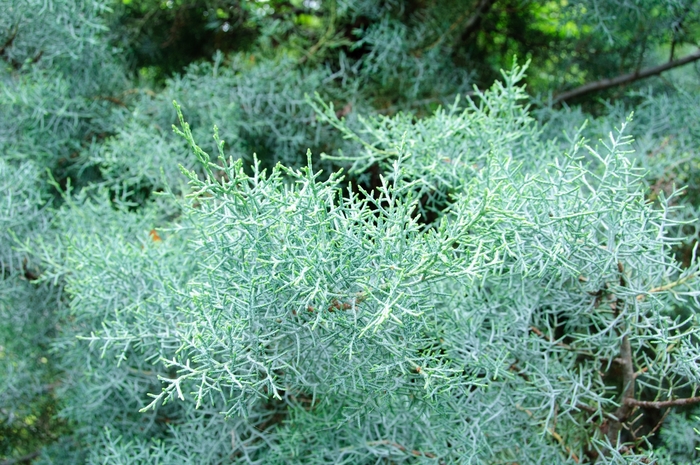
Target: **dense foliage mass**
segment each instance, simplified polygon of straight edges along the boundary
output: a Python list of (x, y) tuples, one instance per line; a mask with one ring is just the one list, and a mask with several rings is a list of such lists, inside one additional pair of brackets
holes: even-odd
[(74, 464), (507, 463), (690, 464), (700, 459), (700, 266), (696, 258), (700, 201), (700, 8), (691, 0), (536, 2), (516, 0), (377, 1), (189, 0), (60, 1), (0, 0), (0, 463)]

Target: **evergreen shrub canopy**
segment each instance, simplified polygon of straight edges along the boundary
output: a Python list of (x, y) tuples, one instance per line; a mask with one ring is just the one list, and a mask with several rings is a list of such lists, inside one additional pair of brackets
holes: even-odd
[(0, 219), (0, 463), (80, 464), (549, 463), (643, 464), (695, 463), (699, 458), (700, 266), (697, 259), (700, 155), (699, 14), (693, 1), (597, 2), (448, 1), (444, 2), (153, 0), (43, 2), (0, 0)]

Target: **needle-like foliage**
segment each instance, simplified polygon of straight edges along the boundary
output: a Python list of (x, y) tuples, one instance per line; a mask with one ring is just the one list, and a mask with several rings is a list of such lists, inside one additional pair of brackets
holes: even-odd
[[(631, 93), (623, 103), (588, 102), (595, 115), (526, 92), (525, 80), (541, 89), (548, 80), (572, 86), (605, 76), (615, 58), (643, 69), (654, 56), (642, 52), (663, 42), (662, 25), (674, 24), (671, 60), (688, 43), (698, 19), (687, 2), (647, 2), (613, 8), (612, 2), (537, 5), (526, 2), (392, 2), (363, 1), (171, 2), (124, 1), (122, 6), (89, 1), (47, 2), (0, 0), (0, 101), (0, 460), (54, 464), (482, 464), (525, 463), (668, 464), (697, 462), (700, 370), (700, 265), (697, 259), (700, 102), (692, 73), (669, 74), (669, 82)], [(184, 43), (182, 24), (175, 23), (159, 47), (164, 68), (128, 69), (126, 59), (142, 60), (149, 43), (127, 42), (158, 37), (157, 24), (184, 15), (205, 20), (217, 38), (233, 27), (251, 42), (167, 76), (158, 73), (175, 66), (171, 45)], [(544, 64), (540, 48), (520, 67), (511, 54), (528, 45), (518, 28), (560, 50)], [(546, 67), (573, 61), (584, 67), (553, 76)], [(507, 61), (514, 64), (492, 83), (491, 67)], [(649, 4), (651, 21), (629, 31)], [(586, 61), (596, 46), (606, 52), (598, 64)], [(500, 46), (506, 51), (492, 59), (478, 61)], [(115, 23), (131, 30), (109, 31)], [(628, 48), (615, 50), (613, 38)]]

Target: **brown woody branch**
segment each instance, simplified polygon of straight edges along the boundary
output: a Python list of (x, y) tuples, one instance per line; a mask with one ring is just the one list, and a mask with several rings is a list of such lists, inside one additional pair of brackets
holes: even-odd
[(13, 465), (21, 463), (29, 462), (40, 455), (40, 453), (41, 452), (35, 451), (24, 456), (12, 459), (9, 459), (2, 462), (0, 462), (0, 465)]
[(623, 336), (620, 349), (621, 378), (623, 389), (621, 405), (613, 414), (617, 421), (610, 421), (607, 433), (608, 438), (611, 444), (617, 444), (618, 435), (622, 429), (622, 423), (628, 419), (635, 407), (630, 404), (630, 400), (634, 400), (635, 390), (635, 374), (632, 357), (631, 345), (628, 336)]
[(473, 15), (469, 18), (462, 32), (461, 36), (461, 40), (464, 41), (468, 40), (471, 35), (476, 31), (479, 25), (484, 14), (492, 7), (496, 0), (480, 0)]
[[(467, 20), (461, 35), (461, 40), (466, 41), (476, 30), (485, 12), (487, 12), (496, 1), (497, 0), (480, 0), (471, 16)], [(447, 36), (451, 34), (454, 30), (458, 28), (467, 17), (469, 13), (468, 11), (458, 17), (442, 35), (434, 42), (420, 51), (422, 53), (432, 49), (444, 41)]]
[[(609, 422), (607, 426), (607, 436), (611, 444), (617, 446), (618, 438), (624, 424), (636, 408), (628, 403), (628, 399), (635, 399), (635, 390), (636, 376), (630, 340), (627, 335), (623, 335), (621, 340), (620, 349), (620, 356), (614, 360), (619, 364), (622, 387), (621, 404), (615, 411), (613, 415), (617, 420)], [(619, 274), (619, 284), (622, 288), (627, 286), (624, 267), (622, 263), (618, 261), (617, 266)], [(621, 312), (624, 305), (623, 301), (616, 299), (614, 308), (616, 317)]]
[(4, 55), (5, 54), (5, 50), (12, 46), (18, 32), (18, 26), (15, 26), (13, 31), (10, 35), (6, 41), (0, 48), (0, 55)]
[(558, 103), (587, 94), (626, 84), (649, 77), (660, 74), (665, 71), (687, 64), (700, 59), (700, 48), (697, 51), (677, 60), (670, 61), (661, 65), (647, 68), (612, 78), (608, 78), (588, 83), (574, 89), (561, 93), (553, 98), (553, 103)]
[(691, 405), (696, 403), (700, 403), (700, 397), (693, 397), (689, 398), (684, 398), (665, 401), (642, 401), (632, 398), (625, 398), (625, 404), (632, 407), (638, 407), (654, 409), (659, 409), (671, 407)]
[(127, 105), (121, 100), (115, 97), (109, 96), (97, 96), (92, 98), (95, 100), (103, 100), (108, 101), (114, 104), (122, 107), (127, 108)]

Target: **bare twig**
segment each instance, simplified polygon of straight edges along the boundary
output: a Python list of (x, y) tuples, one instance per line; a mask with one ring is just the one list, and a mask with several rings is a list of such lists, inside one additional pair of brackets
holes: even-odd
[(553, 99), (553, 103), (558, 103), (590, 93), (626, 84), (659, 74), (670, 69), (681, 66), (700, 59), (700, 49), (683, 58), (665, 63), (657, 66), (647, 68), (630, 73), (618, 76), (614, 78), (604, 79), (588, 83), (574, 89), (559, 94)]
[[(653, 288), (648, 291), (648, 293), (656, 293), (666, 291), (683, 284), (699, 276), (700, 276), (700, 272), (696, 272), (688, 275), (678, 280), (665, 285)], [(636, 298), (640, 301), (644, 299), (645, 294), (639, 294)]]
[(457, 17), (457, 18), (449, 27), (444, 33), (440, 35), (440, 37), (428, 46), (419, 51), (422, 53), (430, 50), (434, 48), (442, 42), (443, 42), (446, 37), (454, 31), (459, 25), (467, 16), (469, 12), (464, 12), (463, 14)]
[(10, 459), (0, 462), (0, 465), (13, 465), (21, 463), (29, 462), (40, 455), (40, 451), (36, 451), (18, 458)]
[(574, 351), (581, 355), (593, 357), (596, 356), (592, 352), (578, 349), (562, 342), (557, 342), (547, 335), (542, 332), (541, 330), (534, 326), (530, 326), (530, 330), (534, 333), (540, 337), (557, 346), (563, 348), (567, 350)]
[(324, 46), (326, 42), (330, 40), (335, 32), (336, 10), (333, 2), (331, 4), (329, 23), (328, 27), (324, 34), (308, 51), (304, 51), (304, 55), (298, 60), (298, 64), (302, 64), (306, 61), (310, 59)]
[(92, 98), (95, 100), (103, 100), (108, 101), (116, 105), (126, 108), (127, 106), (123, 101), (115, 97), (109, 96), (97, 96)]
[(600, 409), (595, 408), (582, 403), (578, 403), (574, 406), (579, 409), (595, 415), (599, 415), (612, 421), (619, 421), (614, 415), (604, 411)]
[(6, 49), (12, 46), (18, 32), (18, 26), (15, 26), (12, 33), (11, 33), (9, 37), (6, 41), (3, 46), (0, 47), (0, 55), (4, 54)]
[[(659, 146), (647, 155), (650, 157), (654, 157), (660, 153), (669, 143), (672, 139), (673, 140), (674, 136), (670, 135), (666, 137), (665, 137), (659, 145)], [(668, 167), (667, 170), (668, 172)]]
[(671, 410), (669, 409), (664, 412), (664, 413), (662, 417), (657, 423), (654, 427), (645, 437), (648, 438), (653, 436), (657, 432), (664, 422)]
[(497, 0), (480, 0), (473, 15), (469, 18), (461, 35), (461, 40), (465, 41), (476, 31), (483, 16), (493, 5)]
[(671, 43), (670, 53), (669, 57), (669, 61), (673, 61), (673, 59), (675, 51), (676, 42), (675, 38), (674, 38)]
[(548, 342), (553, 343), (558, 346), (562, 347), (568, 350), (572, 350), (571, 346), (561, 342), (554, 342), (549, 336), (545, 334), (538, 328), (534, 326), (530, 326), (530, 330), (538, 336), (547, 340)]
[[(566, 451), (575, 463), (580, 463), (580, 460), (576, 453), (571, 450), (566, 444), (563, 437), (555, 431), (554, 427), (548, 427), (547, 431)], [(520, 410), (525, 412), (530, 418), (533, 418), (533, 413), (529, 410), (519, 405), (516, 405), (516, 408)]]
[[(494, 4), (496, 0), (480, 0), (473, 13), (467, 20), (463, 31), (461, 37), (463, 41), (469, 38), (476, 29), (484, 13)], [(421, 53), (431, 50), (444, 41), (446, 37), (450, 35), (453, 31), (461, 25), (468, 16), (470, 12), (466, 11), (458, 17), (441, 36), (431, 44), (420, 51)]]
[(367, 443), (369, 446), (384, 445), (388, 445), (396, 448), (403, 452), (408, 453), (414, 456), (422, 456), (430, 458), (436, 458), (435, 454), (428, 452), (424, 452), (416, 450), (410, 450), (406, 447), (397, 443), (387, 440), (381, 440), (379, 441), (375, 441)]
[(624, 402), (626, 406), (634, 407), (638, 407), (654, 409), (659, 409), (671, 407), (691, 405), (696, 403), (700, 403), (700, 397), (692, 397), (690, 398), (684, 398), (665, 401), (641, 401), (634, 398), (626, 398)]

